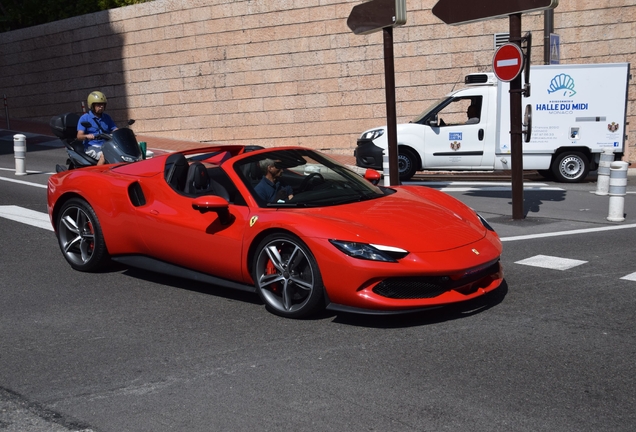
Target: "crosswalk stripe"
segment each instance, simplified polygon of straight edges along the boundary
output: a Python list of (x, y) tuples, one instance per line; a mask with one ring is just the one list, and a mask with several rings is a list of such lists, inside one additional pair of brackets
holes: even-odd
[(636, 282), (636, 272), (627, 275), (619, 279), (625, 280), (634, 281)]
[(0, 217), (26, 224), (51, 231), (53, 230), (48, 214), (12, 205), (0, 206)]
[(536, 256), (515, 262), (515, 264), (518, 264), (551, 269), (558, 270), (567, 270), (586, 263), (587, 261), (578, 260), (544, 255), (536, 255)]

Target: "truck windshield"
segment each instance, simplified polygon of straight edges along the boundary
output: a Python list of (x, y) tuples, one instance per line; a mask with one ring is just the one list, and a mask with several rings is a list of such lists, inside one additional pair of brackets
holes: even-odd
[(422, 123), (422, 122), (427, 115), (436, 108), (441, 105), (446, 105), (449, 98), (445, 97), (447, 98), (440, 99), (434, 102), (421, 113), (410, 121), (410, 123)]

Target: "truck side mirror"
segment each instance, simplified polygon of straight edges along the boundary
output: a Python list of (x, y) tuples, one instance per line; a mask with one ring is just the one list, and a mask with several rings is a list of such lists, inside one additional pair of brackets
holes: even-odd
[(439, 127), (439, 123), (438, 116), (436, 113), (433, 118), (429, 120), (429, 126), (434, 127)]

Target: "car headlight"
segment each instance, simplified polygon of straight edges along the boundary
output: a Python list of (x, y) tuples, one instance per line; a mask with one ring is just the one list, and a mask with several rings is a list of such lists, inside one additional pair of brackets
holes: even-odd
[(384, 129), (375, 129), (363, 133), (361, 137), (362, 139), (369, 140), (374, 140), (384, 134)]
[(347, 255), (355, 258), (367, 260), (389, 262), (397, 262), (397, 260), (406, 256), (410, 252), (399, 248), (388, 246), (337, 240), (329, 240), (334, 246)]

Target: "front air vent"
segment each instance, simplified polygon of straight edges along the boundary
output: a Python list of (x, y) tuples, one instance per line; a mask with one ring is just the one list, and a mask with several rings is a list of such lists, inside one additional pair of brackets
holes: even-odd
[(138, 207), (142, 206), (146, 204), (146, 200), (141, 187), (138, 182), (133, 182), (135, 183), (130, 184), (128, 188), (128, 192), (129, 198), (134, 207)]

